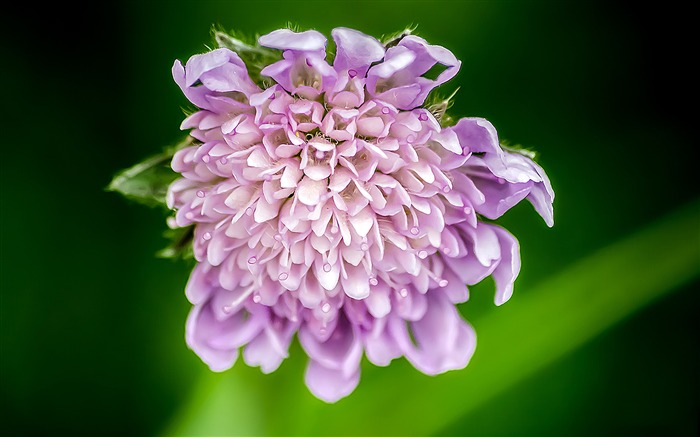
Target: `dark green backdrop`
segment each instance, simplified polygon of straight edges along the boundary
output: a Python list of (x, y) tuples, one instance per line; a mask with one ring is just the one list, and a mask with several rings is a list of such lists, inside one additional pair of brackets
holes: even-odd
[[(436, 1), (128, 2), (111, 5), (20, 4), (16, 12), (4, 12), (2, 64), (3, 135), (0, 182), (1, 206), (1, 431), (3, 435), (159, 435), (178, 414), (205, 367), (184, 344), (184, 323), (189, 307), (182, 291), (189, 273), (185, 264), (153, 257), (164, 244), (165, 212), (135, 204), (104, 190), (114, 173), (178, 140), (186, 101), (169, 76), (173, 61), (204, 51), (212, 24), (260, 35), (292, 22), (328, 34), (334, 26), (347, 26), (378, 36), (416, 23), (418, 35), (452, 50), (463, 63), (458, 76), (444, 87), (448, 92), (460, 86), (453, 115), (487, 117), (503, 138), (537, 150), (556, 190), (554, 229), (547, 229), (528, 204), (516, 207), (501, 221), (520, 239), (523, 267), (513, 299), (502, 308), (491, 306), (488, 286), (463, 311), (495, 312), (518, 306), (518, 295), (553, 273), (638, 230), (699, 197), (697, 153), (697, 70), (690, 65), (697, 53), (690, 11), (668, 4), (615, 4), (611, 2), (521, 1), (440, 2)], [(694, 279), (456, 421), (445, 422), (440, 435), (610, 435), (689, 436), (697, 434), (699, 405), (698, 274)], [(283, 379), (292, 387), (302, 386), (300, 366)], [(700, 246), (700, 227), (690, 238)], [(637, 270), (617, 271), (617, 275), (634, 276)], [(363, 420), (348, 411), (347, 421)], [(292, 362), (304, 362), (298, 349)], [(327, 433), (343, 433), (342, 424)]]

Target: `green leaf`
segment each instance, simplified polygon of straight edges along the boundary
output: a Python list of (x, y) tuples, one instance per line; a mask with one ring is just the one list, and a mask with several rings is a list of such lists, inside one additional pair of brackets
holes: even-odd
[(593, 338), (650, 303), (700, 275), (700, 247), (698, 240), (698, 225), (700, 221), (700, 202), (695, 202), (632, 236), (592, 254), (550, 277), (531, 290), (522, 290), (507, 304), (470, 321), (475, 328), (479, 339), (475, 355), (466, 369), (429, 377), (412, 368), (405, 360), (397, 360), (386, 368), (379, 368), (364, 362), (362, 380), (354, 393), (334, 404), (327, 404), (313, 397), (301, 383), (301, 368), (305, 360), (296, 341), (286, 365), (271, 375), (263, 375), (239, 361), (235, 368), (223, 375), (206, 372), (192, 397), (165, 432), (166, 436), (212, 435), (281, 435), (298, 436), (331, 435), (435, 435), (452, 421), (474, 410)]
[[(350, 435), (428, 435), (437, 433), (452, 421), (472, 411), (593, 338), (650, 303), (700, 275), (700, 245), (698, 240), (700, 205), (696, 202), (629, 238), (607, 247), (552, 276), (531, 290), (521, 290), (516, 299), (478, 319), (470, 320), (477, 333), (478, 341), (475, 355), (467, 368), (428, 378), (402, 362), (393, 364), (386, 369), (372, 369), (352, 395), (333, 406), (314, 401), (312, 411), (296, 413), (306, 418), (298, 431), (300, 435), (325, 435), (343, 421), (343, 433)], [(348, 411), (362, 420), (347, 421)]]
[(193, 140), (189, 135), (186, 139), (174, 146), (168, 147), (161, 153), (150, 157), (132, 167), (119, 172), (105, 190), (116, 192), (128, 198), (148, 206), (165, 206), (168, 185), (180, 176), (170, 168), (170, 161), (176, 151), (192, 144)]
[(169, 228), (164, 233), (165, 238), (171, 241), (169, 245), (157, 252), (156, 256), (160, 258), (182, 259), (186, 260), (194, 258), (192, 243), (194, 232), (194, 225), (182, 228)]

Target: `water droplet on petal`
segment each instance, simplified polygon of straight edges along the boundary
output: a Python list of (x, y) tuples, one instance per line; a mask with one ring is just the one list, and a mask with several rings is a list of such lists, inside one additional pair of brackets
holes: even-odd
[(500, 184), (505, 184), (506, 180), (505, 182), (505, 179), (499, 177), (498, 179), (497, 177), (497, 182)]
[(194, 214), (190, 211), (190, 212), (185, 213), (185, 218), (189, 220), (192, 220), (194, 218)]
[(202, 235), (202, 239), (206, 241), (210, 240), (212, 238), (211, 234), (212, 233), (206, 232)]
[(204, 191), (200, 190), (199, 189), (196, 193), (197, 197), (201, 198), (205, 197), (205, 195)]
[(424, 259), (428, 256), (428, 252), (425, 250), (422, 250), (418, 251), (418, 257), (422, 259)]
[(356, 70), (352, 69), (348, 70), (348, 72), (349, 78), (353, 78), (357, 76), (358, 72)]
[(204, 163), (208, 163), (210, 160), (210, 156), (208, 155), (203, 155), (201, 159)]
[(464, 213), (467, 214), (471, 214), (472, 210), (472, 208), (468, 207), (464, 207), (463, 210)]
[(332, 267), (329, 263), (325, 263), (323, 266), (323, 270), (326, 272), (330, 272), (332, 268)]
[(274, 238), (276, 241), (281, 242), (283, 240), (283, 236), (279, 233), (275, 235)]
[(448, 193), (452, 190), (451, 189), (449, 186), (445, 185), (442, 189), (442, 190), (444, 193)]
[(369, 248), (368, 244), (366, 243), (362, 243), (360, 247), (362, 251), (367, 251)]
[(448, 281), (445, 279), (440, 279), (438, 282), (439, 287), (446, 287), (448, 285)]
[(446, 254), (450, 254), (451, 253), (451, 249), (448, 247), (443, 247), (442, 250), (442, 252)]
[(410, 229), (410, 233), (413, 235), (418, 235), (420, 231), (421, 230), (417, 227), (415, 226)]
[(330, 311), (331, 307), (331, 305), (327, 302), (323, 304), (321, 308), (322, 312), (327, 313)]
[(387, 107), (383, 107), (381, 111), (384, 114), (388, 114), (390, 113), (390, 109)]
[(222, 157), (222, 159), (221, 157), (219, 161), (220, 163), (220, 164), (224, 165), (228, 163), (228, 159), (226, 157)]
[(253, 213), (254, 212), (252, 208), (250, 207), (248, 207), (245, 212), (246, 215), (251, 216)]
[(424, 121), (428, 120), (428, 116), (424, 113), (421, 113), (418, 118), (420, 119), (418, 120)]
[(336, 226), (332, 226), (330, 230), (331, 234), (337, 234), (339, 232), (339, 228)]
[(284, 281), (284, 280), (288, 279), (289, 275), (288, 273), (284, 272), (283, 272), (279, 274), (278, 278), (280, 281)]
[(399, 295), (404, 298), (408, 296), (408, 290), (405, 288), (403, 288), (399, 290)]
[(370, 277), (369, 282), (370, 284), (374, 286), (378, 285), (378, 279), (377, 281), (376, 277)]
[(253, 301), (256, 303), (260, 303), (262, 299), (260, 295), (256, 293), (253, 297)]
[(254, 256), (253, 256), (249, 258), (248, 261), (249, 264), (255, 264), (257, 262), (257, 258)]
[(406, 139), (409, 143), (411, 143), (415, 141), (416, 137), (413, 135), (408, 135)]

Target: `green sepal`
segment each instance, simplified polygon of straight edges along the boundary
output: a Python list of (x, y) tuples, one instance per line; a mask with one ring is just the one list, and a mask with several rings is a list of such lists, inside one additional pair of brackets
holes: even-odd
[(512, 153), (517, 153), (527, 157), (534, 161), (537, 161), (538, 156), (537, 152), (522, 145), (518, 144), (511, 144), (506, 140), (501, 140), (500, 143), (501, 147), (505, 150)]
[(429, 93), (423, 105), (423, 107), (430, 111), (443, 128), (454, 125), (456, 121), (447, 111), (454, 103), (454, 98), (460, 88), (458, 86), (449, 96), (445, 97), (439, 94), (436, 89), (435, 89)]
[(116, 192), (127, 198), (148, 206), (166, 206), (166, 197), (168, 186), (180, 176), (170, 168), (170, 163), (176, 151), (193, 144), (193, 138), (189, 136), (176, 145), (165, 148), (162, 153), (150, 157), (131, 167), (121, 171), (112, 180), (106, 190)]

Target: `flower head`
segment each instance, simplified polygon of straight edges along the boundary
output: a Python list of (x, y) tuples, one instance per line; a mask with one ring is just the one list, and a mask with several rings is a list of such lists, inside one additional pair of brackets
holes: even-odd
[[(501, 148), (495, 127), (483, 118), (462, 118), (454, 126), (442, 127), (438, 116), (423, 106), (430, 92), (457, 74), (461, 62), (448, 50), (409, 34), (387, 48), (375, 38), (352, 29), (336, 28), (331, 33), (337, 49), (332, 64), (326, 59), (327, 38), (317, 31), (277, 30), (259, 38), (260, 46), (281, 51), (282, 58), (259, 71), (273, 83), (265, 88), (253, 81), (240, 55), (224, 47), (191, 57), (184, 66), (176, 60), (172, 71), (176, 84), (198, 109), (181, 124), (197, 142), (175, 153), (171, 166), (181, 177), (169, 186), (167, 204), (175, 210), (174, 226), (194, 226), (193, 250), (197, 262), (185, 291), (193, 306), (187, 322), (187, 343), (214, 372), (231, 368), (241, 352), (246, 363), (271, 373), (283, 362), (295, 334), (310, 359), (305, 378), (311, 393), (330, 403), (350, 394), (358, 384), (361, 356), (381, 367), (402, 356), (427, 375), (465, 367), (475, 348), (475, 331), (460, 316), (454, 305), (468, 300), (468, 286), (492, 275), (496, 285), (496, 305), (509, 300), (520, 266), (518, 241), (504, 229), (483, 219), (496, 219), (524, 198), (530, 201), (549, 226), (553, 225), (552, 204), (554, 195), (546, 174), (529, 156)], [(434, 66), (442, 71), (433, 79), (425, 76)]]

